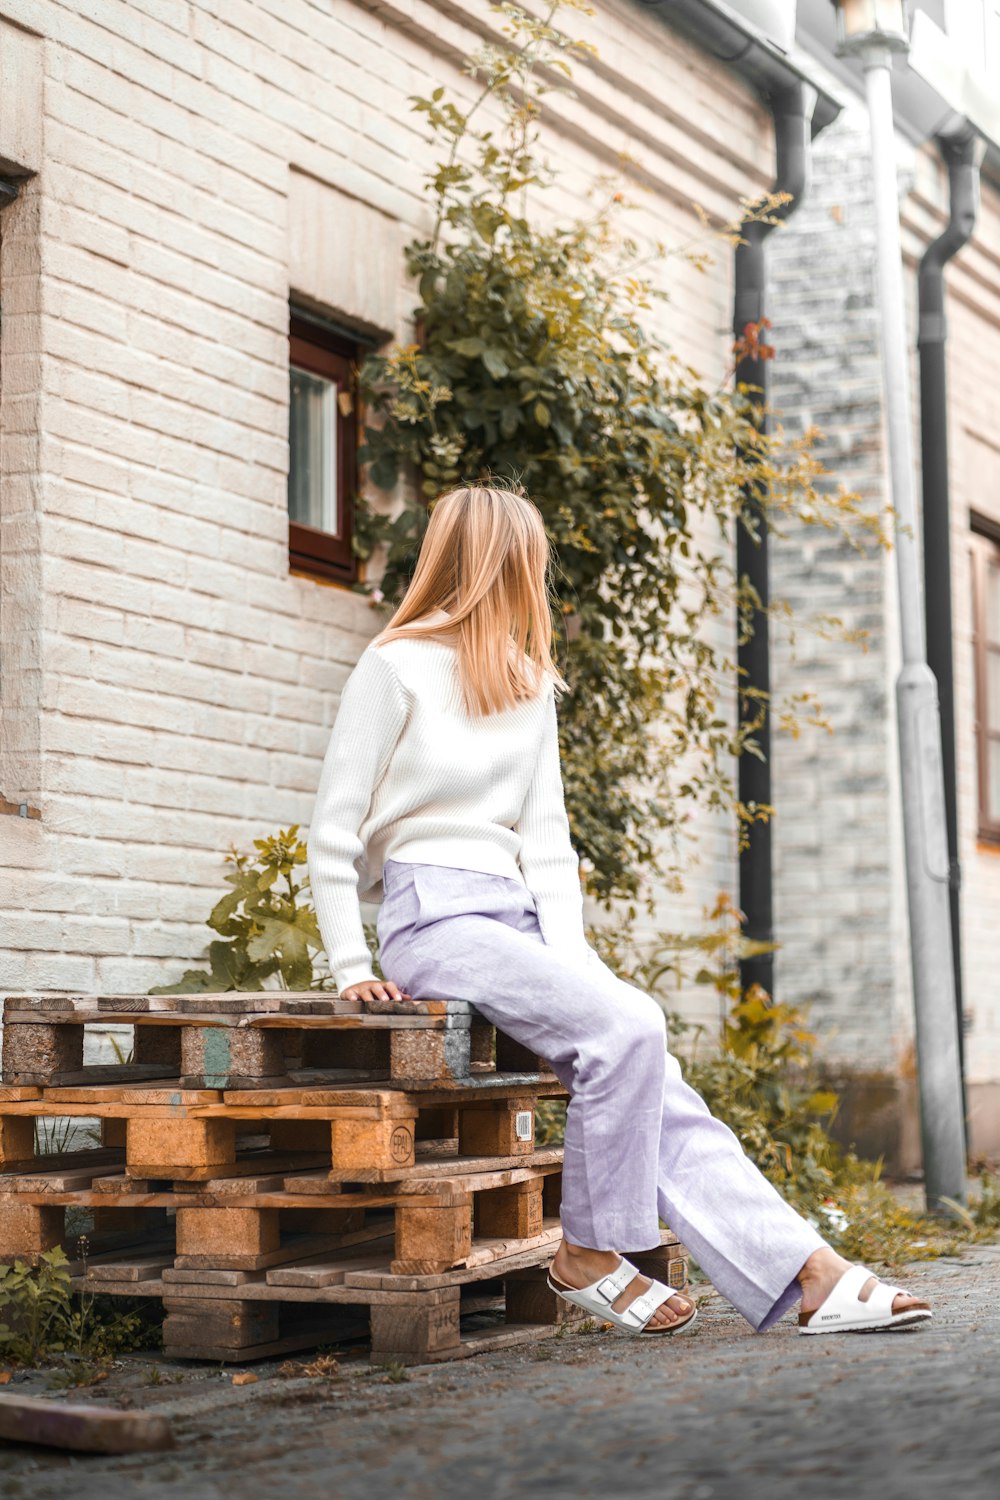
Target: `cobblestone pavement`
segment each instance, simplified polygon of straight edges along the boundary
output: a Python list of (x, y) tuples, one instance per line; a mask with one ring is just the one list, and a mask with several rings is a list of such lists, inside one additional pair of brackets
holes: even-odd
[(349, 1363), (332, 1381), (278, 1376), (275, 1365), (258, 1366), (258, 1383), (235, 1388), (225, 1372), (135, 1360), (87, 1399), (119, 1400), (126, 1385), (133, 1404), (170, 1413), (180, 1442), (176, 1453), (123, 1458), (75, 1457), (20, 1447), (0, 1448), (0, 1494), (9, 1500), (274, 1500), (390, 1500), (513, 1500), (517, 1497), (626, 1497), (630, 1500), (868, 1500), (997, 1499), (1000, 1488), (1000, 1244), (953, 1259), (917, 1264), (904, 1282), (934, 1300), (935, 1321), (914, 1333), (801, 1339), (791, 1316), (766, 1336), (756, 1336), (715, 1294), (709, 1295), (695, 1332), (654, 1344), (606, 1333), (578, 1334), (520, 1350), (410, 1371), (404, 1381)]

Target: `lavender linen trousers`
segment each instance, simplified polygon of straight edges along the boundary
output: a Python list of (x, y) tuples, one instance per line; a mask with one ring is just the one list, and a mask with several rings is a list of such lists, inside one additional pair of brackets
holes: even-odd
[(415, 998), (468, 999), (486, 1019), (549, 1061), (571, 1096), (567, 1112), (561, 1214), (564, 1233), (575, 1244), (603, 1250), (636, 1251), (659, 1244), (661, 1218), (689, 1249), (709, 1279), (757, 1331), (763, 1332), (800, 1298), (797, 1275), (806, 1259), (826, 1241), (790, 1207), (745, 1155), (734, 1132), (711, 1115), (702, 1098), (684, 1082), (676, 1059), (667, 1050), (665, 1016), (657, 1002), (595, 959), (588, 963), (545, 943), (528, 887), (513, 878), (441, 865), (385, 860), (377, 930), (384, 975)]

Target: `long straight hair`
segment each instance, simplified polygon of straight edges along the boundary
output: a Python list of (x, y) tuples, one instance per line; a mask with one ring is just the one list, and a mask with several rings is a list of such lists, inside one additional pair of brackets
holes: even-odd
[[(537, 696), (548, 673), (561, 690), (568, 686), (555, 666), (549, 596), (552, 554), (540, 511), (524, 494), (487, 485), (470, 485), (445, 493), (433, 504), (412, 580), (399, 606), (375, 641), (381, 643), (400, 638), (442, 638), (456, 644), (461, 688), (468, 714), (489, 715)], [(428, 622), (422, 617), (442, 609), (450, 618)]]

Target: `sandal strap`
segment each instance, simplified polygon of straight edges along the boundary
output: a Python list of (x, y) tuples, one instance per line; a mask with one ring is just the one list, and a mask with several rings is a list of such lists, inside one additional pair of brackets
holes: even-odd
[(584, 1290), (599, 1297), (610, 1306), (626, 1289), (638, 1273), (634, 1265), (623, 1257), (619, 1265), (612, 1271)]
[(862, 1306), (868, 1306), (873, 1312), (888, 1316), (892, 1314), (892, 1306), (896, 1296), (903, 1294), (899, 1288), (878, 1280), (866, 1303), (862, 1303)]
[(648, 1324), (659, 1308), (674, 1294), (672, 1290), (659, 1281), (654, 1280), (649, 1288), (634, 1299), (620, 1314), (621, 1318), (634, 1326), (644, 1327)]

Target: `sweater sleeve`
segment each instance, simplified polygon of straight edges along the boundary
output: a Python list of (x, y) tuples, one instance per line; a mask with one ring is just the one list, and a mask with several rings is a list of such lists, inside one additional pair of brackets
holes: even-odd
[(364, 852), (359, 830), (371, 806), (372, 794), (388, 764), (408, 715), (407, 695), (393, 667), (377, 646), (367, 646), (345, 683), (321, 771), (308, 840), (308, 869), (319, 929), (337, 990), (374, 978), (371, 955), (365, 938), (358, 896), (357, 858)]
[(579, 858), (571, 842), (562, 778), (554, 690), (550, 682), (547, 692), (543, 737), (538, 759), (516, 828), (521, 836), (519, 862), (529, 890), (534, 898), (545, 943), (563, 947), (568, 955), (588, 960), (593, 952), (586, 940), (583, 918), (583, 897), (579, 875)]

